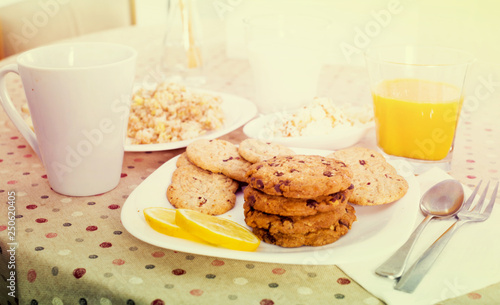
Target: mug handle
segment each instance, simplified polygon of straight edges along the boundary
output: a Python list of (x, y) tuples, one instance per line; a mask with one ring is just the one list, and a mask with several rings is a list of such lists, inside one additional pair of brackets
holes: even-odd
[(5, 111), (13, 123), (23, 136), (27, 140), (29, 144), (41, 160), (41, 155), (39, 151), (39, 148), (35, 133), (33, 131), (24, 120), (15, 107), (10, 97), (8, 96), (6, 86), (5, 80), (6, 74), (11, 72), (19, 75), (19, 72), (17, 64), (9, 64), (0, 69), (0, 101)]

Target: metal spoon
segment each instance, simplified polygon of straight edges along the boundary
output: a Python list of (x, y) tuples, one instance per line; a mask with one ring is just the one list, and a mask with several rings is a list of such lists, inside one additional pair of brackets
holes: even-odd
[(405, 244), (402, 245), (391, 257), (375, 270), (377, 275), (393, 278), (399, 278), (403, 272), (410, 252), (420, 234), (431, 219), (436, 218), (447, 218), (456, 215), (462, 206), (464, 198), (464, 194), (462, 186), (457, 180), (449, 179), (441, 182), (430, 188), (422, 197), (420, 203), (420, 209), (426, 216), (424, 219), (414, 231)]

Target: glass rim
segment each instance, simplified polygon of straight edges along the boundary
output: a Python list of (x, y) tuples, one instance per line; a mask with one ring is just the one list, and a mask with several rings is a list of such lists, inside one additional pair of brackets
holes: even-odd
[[(365, 59), (377, 62), (388, 64), (406, 66), (436, 67), (447, 67), (465, 65), (469, 65), (475, 62), (478, 59), (471, 53), (460, 49), (435, 45), (384, 45), (368, 48), (364, 53)], [(462, 60), (448, 63), (437, 63), (433, 62), (425, 63), (415, 63), (415, 62), (390, 59), (388, 55), (378, 57), (379, 52), (383, 50), (397, 50), (401, 49), (399, 54), (403, 54), (406, 50), (411, 49), (419, 51), (430, 50), (444, 52), (452, 52), (461, 56)]]
[[(284, 13), (270, 13), (266, 14), (257, 14), (249, 16), (243, 18), (243, 23), (247, 26), (257, 26), (262, 28), (266, 28), (273, 29), (279, 24), (278, 20), (286, 20), (290, 18), (296, 18), (309, 19), (317, 23), (313, 26), (317, 28), (321, 27), (327, 29), (331, 27), (332, 23), (331, 19), (324, 17), (307, 14), (303, 14), (291, 13), (290, 14)], [(268, 20), (275, 21), (275, 23), (264, 23), (263, 20)]]

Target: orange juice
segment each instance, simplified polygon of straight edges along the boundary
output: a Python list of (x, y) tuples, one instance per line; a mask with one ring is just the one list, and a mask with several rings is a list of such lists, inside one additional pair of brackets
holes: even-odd
[(404, 157), (425, 160), (442, 160), (447, 156), (452, 146), (460, 110), (463, 99), (459, 89), (451, 84), (417, 79), (394, 79), (381, 81), (374, 89), (372, 93), (374, 104), (374, 111), (377, 129), (377, 139), (379, 147), (387, 154)]

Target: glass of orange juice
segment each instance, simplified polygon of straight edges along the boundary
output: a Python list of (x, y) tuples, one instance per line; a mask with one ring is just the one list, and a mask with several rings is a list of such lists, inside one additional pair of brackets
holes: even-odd
[(373, 102), (376, 127), (377, 145), (388, 157), (403, 158), (411, 164), (416, 174), (436, 166), (447, 171), (451, 171), (451, 162), (457, 126), (464, 97), (463, 89), (469, 67), (474, 60), (473, 56), (466, 52), (459, 50), (441, 47), (413, 46), (388, 46), (372, 48), (366, 52), (365, 57), (368, 71)]

